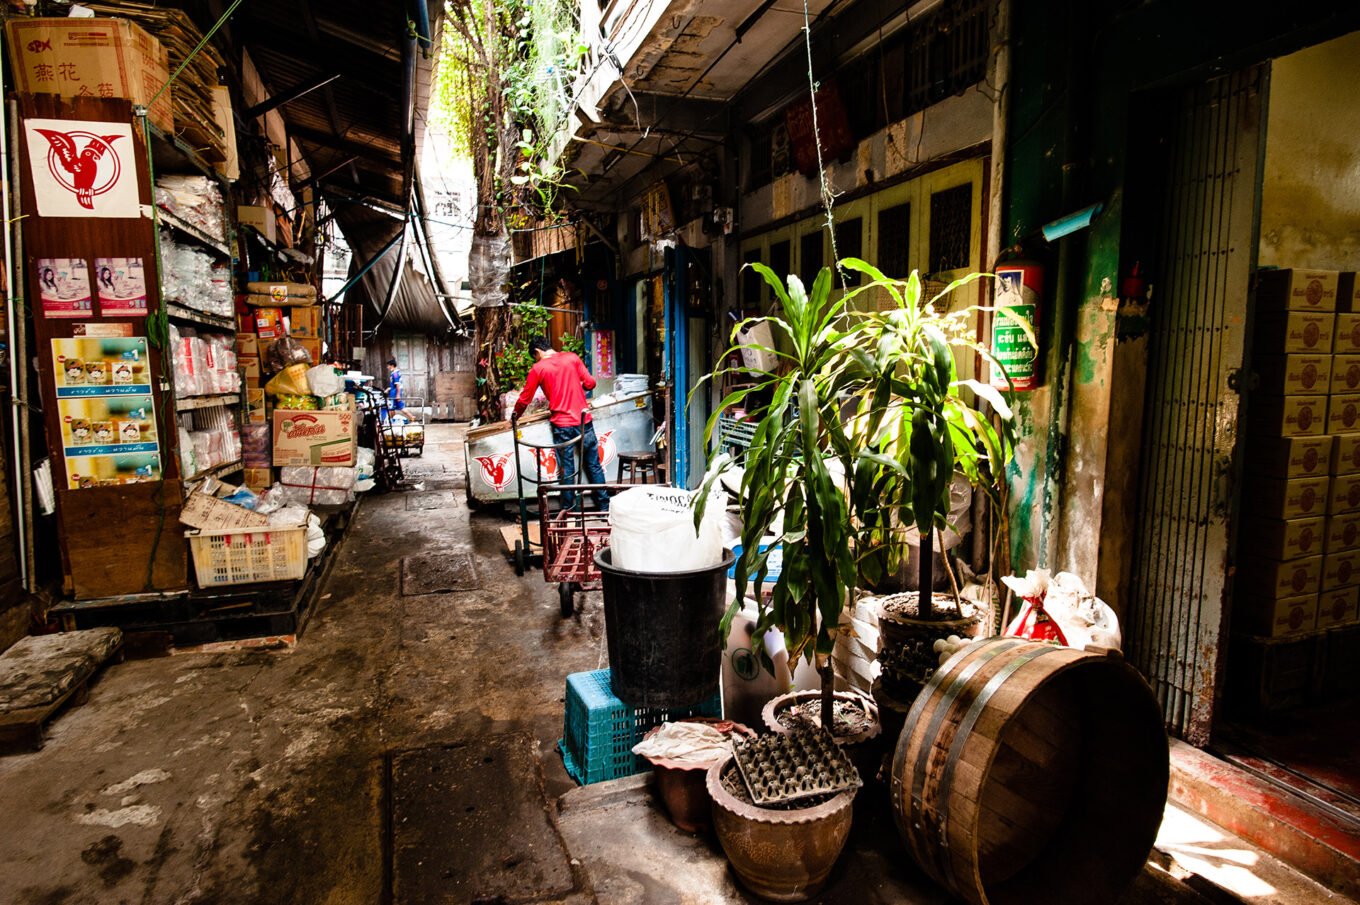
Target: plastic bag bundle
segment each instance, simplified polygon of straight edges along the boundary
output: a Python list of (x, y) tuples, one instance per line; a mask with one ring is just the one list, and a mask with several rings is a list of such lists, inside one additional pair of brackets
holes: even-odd
[[(270, 343), (266, 350), (263, 363), (266, 373), (276, 374), (295, 365), (301, 365), (304, 376), (300, 378), (305, 386), (305, 372), (313, 363), (310, 353), (299, 341), (289, 336), (283, 336)], [(309, 393), (311, 389), (304, 389), (295, 392)]]
[(1001, 580), (1024, 601), (1019, 613), (1002, 634), (1082, 649), (1092, 646), (1120, 650), (1123, 643), (1117, 616), (1104, 602), (1090, 593), (1081, 579), (1072, 573), (1063, 572), (1051, 578), (1048, 570), (1029, 570), (1024, 577), (1006, 576)]
[(242, 427), (241, 439), (242, 455), (245, 467), (250, 468), (267, 468), (272, 466), (272, 458), (271, 425), (267, 423), (258, 424), (254, 423), (248, 423)]
[(312, 366), (307, 372), (307, 380), (312, 393), (320, 397), (331, 397), (343, 392), (345, 384), (344, 380), (339, 371), (332, 365), (323, 365)]
[(287, 503), (268, 513), (270, 525), (283, 526), (297, 526), (305, 523), (311, 515), (310, 511), (303, 505), (295, 503)]
[(162, 229), (161, 236), (162, 295), (165, 300), (175, 302), (196, 310), (228, 317), (233, 316), (234, 306), (229, 268), (209, 254), (194, 247), (177, 242), (173, 233)]
[(155, 193), (156, 205), (203, 231), (219, 241), (225, 241), (224, 207), (220, 190), (215, 182), (207, 177), (172, 174), (162, 174), (157, 179)]
[(329, 467), (293, 466), (281, 468), (279, 482), (283, 489), (283, 499), (309, 506), (316, 505), (341, 505), (354, 499), (353, 492), (357, 477), (357, 467)]
[(722, 529), (723, 502), (714, 496), (706, 507), (702, 521), (696, 533), (693, 508), (697, 494), (683, 489), (662, 487), (655, 485), (638, 485), (611, 497), (609, 515), (611, 530), (611, 562), (615, 567), (636, 572), (670, 573), (697, 570), (718, 565), (723, 559)]
[(310, 514), (307, 519), (307, 532), (308, 558), (314, 558), (322, 552), (326, 545), (326, 538), (319, 518), (314, 514)]
[(281, 370), (266, 383), (265, 389), (268, 394), (275, 397), (290, 396), (312, 396), (310, 386), (307, 380), (307, 366), (303, 364), (293, 364)]

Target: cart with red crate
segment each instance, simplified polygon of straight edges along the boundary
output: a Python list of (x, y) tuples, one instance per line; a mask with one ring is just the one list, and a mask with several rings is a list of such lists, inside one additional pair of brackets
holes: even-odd
[[(566, 617), (574, 613), (576, 592), (600, 589), (601, 574), (594, 562), (595, 552), (609, 545), (610, 531), (608, 512), (584, 509), (584, 497), (588, 492), (604, 489), (612, 494), (627, 489), (627, 484), (591, 484), (569, 485), (542, 483), (538, 488), (539, 521), (544, 579), (549, 583), (557, 583), (561, 616)], [(564, 505), (563, 496), (575, 493), (576, 504)]]

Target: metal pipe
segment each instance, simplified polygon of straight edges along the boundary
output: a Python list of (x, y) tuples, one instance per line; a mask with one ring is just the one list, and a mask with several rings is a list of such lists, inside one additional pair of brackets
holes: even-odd
[[(4, 237), (5, 271), (7, 292), (6, 312), (9, 359), (10, 414), (14, 447), (12, 451), (13, 479), (12, 494), (16, 494), (17, 555), (21, 584), (26, 591), (30, 590), (28, 551), (28, 510), (25, 502), (28, 496), (28, 484), (23, 475), (21, 431), (21, 414), (23, 399), (19, 391), (19, 367), (23, 359), (16, 348), (17, 331), (15, 309), (16, 289), (12, 229), (21, 221), (11, 207), (10, 178), (0, 179), (0, 199), (6, 218)], [(11, 164), (9, 150), (11, 127), (10, 117), (15, 119), (13, 132), (17, 133), (17, 120), (15, 104), (10, 102), (9, 117), (0, 117), (0, 174), (8, 174)], [(0, 71), (0, 97), (4, 96), (4, 76)], [(19, 184), (16, 179), (13, 183), (16, 188)]]
[(416, 33), (425, 56), (432, 46), (431, 25), (428, 8), (425, 0), (413, 0), (416, 15), (415, 19)]

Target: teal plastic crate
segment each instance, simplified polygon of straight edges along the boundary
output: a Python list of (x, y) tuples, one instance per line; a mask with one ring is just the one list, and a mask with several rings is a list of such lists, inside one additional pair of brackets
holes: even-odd
[(721, 698), (719, 694), (697, 707), (685, 709), (633, 708), (617, 698), (611, 690), (609, 669), (570, 674), (566, 679), (565, 733), (559, 744), (567, 771), (577, 782), (584, 785), (634, 775), (650, 768), (645, 760), (633, 754), (631, 750), (652, 727), (668, 722), (693, 716), (721, 717)]

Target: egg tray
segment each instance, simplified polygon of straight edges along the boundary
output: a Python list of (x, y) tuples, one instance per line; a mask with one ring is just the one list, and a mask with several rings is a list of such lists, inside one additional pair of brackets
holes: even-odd
[(860, 787), (862, 782), (850, 759), (827, 731), (819, 728), (798, 730), (784, 734), (767, 734), (751, 739), (737, 739), (734, 744), (734, 757), (754, 805), (765, 807), (779, 805), (815, 796), (830, 795)]

